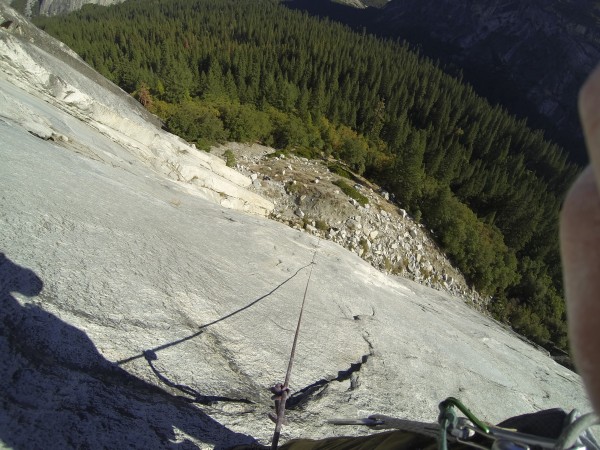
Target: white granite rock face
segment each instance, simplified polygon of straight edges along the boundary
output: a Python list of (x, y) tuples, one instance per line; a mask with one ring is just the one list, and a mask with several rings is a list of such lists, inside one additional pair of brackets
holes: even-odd
[[(110, 159), (112, 164), (121, 165), (129, 170), (134, 166), (146, 166), (176, 182), (185, 184), (190, 192), (217, 202), (224, 206), (261, 215), (268, 215), (273, 209), (272, 203), (245, 189), (252, 183), (248, 178), (227, 167), (221, 159), (196, 149), (181, 139), (162, 130), (147, 120), (152, 117), (127, 94), (101, 77), (65, 46), (31, 25), (9, 8), (0, 3), (0, 21), (13, 20), (14, 24), (8, 29), (0, 28), (0, 81), (3, 85), (2, 94), (3, 106), (0, 115), (43, 139), (61, 139), (66, 147), (79, 152), (83, 146), (88, 156), (101, 160)], [(44, 100), (61, 111), (49, 114), (55, 119), (48, 119), (48, 105), (39, 106), (14, 94), (20, 89)], [(81, 137), (85, 132), (102, 135), (86, 143), (81, 142)]]
[(53, 441), (49, 448), (94, 445), (166, 448), (171, 440), (221, 448), (255, 438), (267, 443), (273, 428), (266, 416), (271, 407), (269, 388), (284, 376), (296, 319), (313, 253), (317, 252), (291, 386), (300, 405), (290, 411), (290, 425), (284, 429), (284, 438), (366, 433), (361, 429), (335, 429), (322, 423), (332, 417), (362, 417), (374, 412), (435, 421), (437, 403), (447, 395), (459, 396), (485, 419), (496, 421), (510, 415), (554, 406), (588, 409), (579, 377), (489, 319), (482, 317), (459, 300), (408, 281), (387, 277), (344, 248), (269, 220), (232, 211), (192, 195), (148, 170), (135, 173), (77, 154), (50, 140), (44, 140), (2, 120), (0, 154), (0, 247), (8, 259), (0, 264), (2, 347), (0, 390), (8, 396), (0, 413), (0, 440), (11, 447), (35, 447)]
[(116, 3), (120, 3), (124, 0), (41, 0), (39, 5), (40, 7), (40, 14), (50, 16), (64, 14), (81, 9), (84, 4), (95, 4), (103, 6), (108, 6)]
[[(268, 443), (274, 426), (266, 417), (272, 407), (268, 388), (283, 379), (311, 259), (316, 256), (292, 379), (292, 406), (282, 438), (365, 434), (368, 430), (327, 426), (323, 421), (335, 417), (361, 417), (376, 413), (435, 421), (438, 402), (450, 395), (459, 397), (484, 419), (494, 422), (511, 415), (551, 407), (589, 409), (580, 378), (496, 323), (483, 317), (455, 298), (402, 279), (387, 277), (341, 246), (261, 217), (230, 209), (212, 201), (223, 195), (243, 208), (252, 200), (200, 188), (189, 181), (198, 175), (183, 168), (202, 164), (183, 143), (146, 124), (138, 110), (129, 110), (125, 101), (115, 104), (110, 115), (97, 91), (108, 97), (101, 85), (76, 86), (78, 76), (59, 64), (56, 71), (44, 67), (53, 58), (0, 29), (0, 307), (0, 445), (16, 448), (223, 448), (247, 442)], [(13, 66), (6, 55), (20, 55), (33, 66)], [(211, 160), (202, 166), (229, 173), (221, 164)], [(51, 94), (43, 85), (61, 86), (67, 86), (61, 94)], [(70, 108), (64, 98), (77, 99)], [(53, 84), (51, 74), (63, 81)]]

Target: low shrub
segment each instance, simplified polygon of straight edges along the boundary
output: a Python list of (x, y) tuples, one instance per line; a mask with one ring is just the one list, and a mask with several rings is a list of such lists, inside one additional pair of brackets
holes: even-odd
[(238, 164), (237, 163), (235, 156), (232, 151), (228, 149), (224, 152), (223, 156), (225, 157), (227, 167), (234, 167)]
[(321, 155), (321, 151), (315, 148), (305, 147), (299, 147), (293, 149), (293, 153), (299, 157), (303, 157), (307, 159), (318, 159)]
[(341, 179), (332, 182), (337, 186), (347, 195), (357, 201), (361, 206), (365, 206), (368, 202), (368, 198), (362, 194), (355, 188), (351, 186), (346, 182)]
[(329, 171), (335, 174), (344, 178), (350, 179), (354, 179), (351, 173), (338, 162), (333, 162), (328, 164), (328, 167)]
[(324, 231), (328, 231), (329, 228), (328, 223), (322, 220), (318, 219), (315, 222), (315, 227), (319, 230)]

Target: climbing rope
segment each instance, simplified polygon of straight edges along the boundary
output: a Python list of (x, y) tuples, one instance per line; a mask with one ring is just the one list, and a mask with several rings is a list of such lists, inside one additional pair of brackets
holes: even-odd
[(272, 450), (277, 449), (279, 439), (281, 432), (281, 428), (285, 420), (285, 405), (290, 392), (289, 385), (298, 338), (308, 290), (317, 251), (315, 249), (311, 262), (311, 266), (304, 293), (299, 315), (291, 351), (284, 383), (277, 383), (271, 390), (275, 402), (276, 420), (276, 424), (271, 446)]
[[(437, 423), (423, 423), (393, 418), (381, 415), (373, 415), (366, 419), (336, 419), (328, 422), (339, 425), (365, 425), (375, 429), (394, 428), (433, 437), (437, 435), (439, 450), (447, 450), (449, 441), (484, 450), (505, 448), (516, 449), (528, 449), (532, 447), (551, 450), (579, 450), (578, 440), (589, 427), (600, 424), (600, 419), (594, 414), (588, 414), (576, 420), (564, 429), (558, 440), (524, 433), (487, 424), (480, 420), (458, 399), (450, 397), (439, 404), (440, 412)], [(278, 383), (271, 388), (275, 405), (276, 416), (270, 415), (275, 423), (275, 429), (270, 450), (277, 450), (282, 427), (285, 423), (285, 406), (290, 394), (289, 384), (309, 286), (315, 261), (317, 250), (315, 249), (313, 255), (301, 305), (284, 383)], [(493, 441), (486, 446), (469, 440), (475, 434)], [(593, 445), (589, 448), (600, 449), (593, 437), (589, 440)], [(459, 417), (454, 410), (455, 407), (467, 417)]]

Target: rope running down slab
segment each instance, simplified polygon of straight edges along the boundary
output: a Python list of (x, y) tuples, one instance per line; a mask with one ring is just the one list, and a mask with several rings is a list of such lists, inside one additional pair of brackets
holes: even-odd
[(311, 263), (311, 267), (307, 281), (301, 306), (294, 338), (284, 384), (279, 383), (270, 389), (274, 393), (275, 407), (277, 416), (276, 419), (276, 424), (271, 446), (271, 450), (276, 450), (281, 432), (281, 428), (284, 422), (285, 416), (285, 407), (287, 399), (289, 395), (289, 384), (300, 328), (305, 305), (306, 301), (307, 293), (315, 261), (317, 250), (315, 250)]

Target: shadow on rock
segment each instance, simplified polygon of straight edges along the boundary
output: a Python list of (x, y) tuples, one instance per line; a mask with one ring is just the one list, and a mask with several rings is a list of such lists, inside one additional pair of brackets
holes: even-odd
[(3, 356), (0, 365), (0, 441), (10, 447), (20, 449), (51, 448), (196, 448), (195, 441), (223, 448), (256, 442), (251, 437), (233, 432), (215, 421), (193, 405), (133, 376), (102, 357), (85, 333), (35, 305), (21, 303), (12, 295), (16, 293), (29, 297), (37, 296), (43, 289), (43, 282), (34, 272), (16, 264), (0, 252), (0, 352)]
[(155, 361), (159, 358), (153, 350), (148, 350), (143, 353), (145, 358), (152, 371), (159, 380), (166, 385), (179, 391), (186, 395), (185, 399), (190, 402), (199, 403), (204, 405), (211, 406), (218, 402), (227, 402), (251, 404), (254, 403), (247, 399), (240, 399), (223, 396), (219, 396), (203, 395), (198, 391), (187, 385), (174, 382), (164, 375), (154, 366), (153, 361)]

